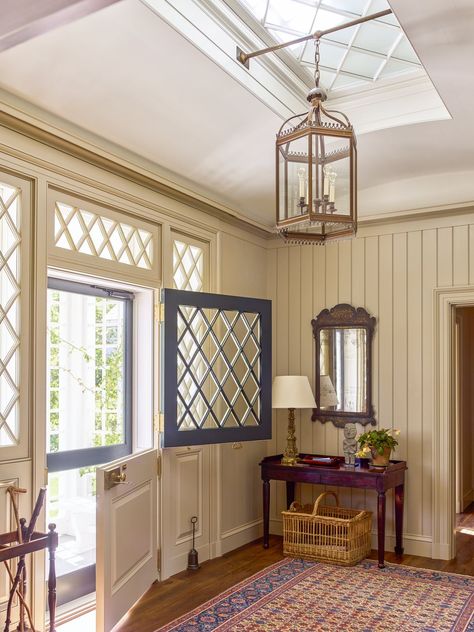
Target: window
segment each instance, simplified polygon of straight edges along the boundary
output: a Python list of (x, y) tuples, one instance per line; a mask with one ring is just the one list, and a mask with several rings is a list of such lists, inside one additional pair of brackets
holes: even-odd
[(131, 293), (50, 278), (48, 285), (48, 378), (47, 459), (49, 475), (48, 520), (57, 523), (60, 536), (60, 544), (57, 552), (58, 594), (63, 603), (93, 591), (95, 587), (95, 503), (96, 489), (95, 466), (131, 453), (132, 374), (131, 370), (133, 297)]
[(165, 307), (164, 328), (164, 398), (165, 420), (164, 447), (263, 439), (271, 438), (271, 302), (267, 300), (228, 296), (166, 289), (163, 293)]
[(0, 447), (15, 446), (19, 440), (20, 358), (20, 262), (21, 224), (20, 189), (16, 187), (0, 182)]

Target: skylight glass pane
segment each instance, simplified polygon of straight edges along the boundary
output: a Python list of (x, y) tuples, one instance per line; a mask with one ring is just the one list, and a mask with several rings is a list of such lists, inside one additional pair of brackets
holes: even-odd
[(383, 62), (380, 58), (367, 54), (350, 50), (343, 64), (342, 70), (364, 77), (372, 79), (375, 75)]
[[(320, 46), (320, 60), (321, 66), (337, 70), (346, 52), (346, 48), (340, 45), (335, 45), (321, 39)], [(302, 59), (304, 61), (310, 63), (314, 66), (314, 61), (315, 47), (314, 42), (309, 42), (306, 47)]]
[(357, 31), (357, 25), (356, 27), (346, 28), (342, 30), (334, 32), (323, 38), (327, 41), (332, 41), (336, 42), (341, 43), (347, 46), (351, 42)]
[(383, 54), (388, 54), (400, 33), (399, 29), (395, 29), (392, 27), (376, 22), (371, 22), (362, 25), (354, 41), (354, 46)]
[(320, 7), (317, 13), (313, 31), (318, 30), (325, 30), (337, 26), (351, 20), (347, 17), (334, 12), (325, 10)]
[(315, 6), (311, 6), (294, 0), (270, 0), (266, 21), (266, 25), (274, 25), (283, 27), (302, 34), (307, 34), (311, 31), (314, 20), (316, 14), (316, 10)]
[(346, 90), (358, 88), (370, 82), (361, 78), (352, 77), (345, 75), (338, 75), (332, 87), (333, 90)]
[[(375, 13), (386, 10), (386, 9), (390, 9), (389, 3), (385, 0), (372, 0), (369, 8), (368, 9), (367, 14)], [(378, 19), (381, 21), (399, 27), (398, 22), (396, 18), (392, 13), (388, 15)]]
[(420, 63), (416, 54), (408, 39), (405, 36), (398, 45), (393, 53), (392, 57), (406, 61), (419, 64)]
[[(283, 43), (292, 40), (296, 38), (294, 33), (289, 33), (283, 30), (279, 30), (270, 28), (267, 28), (268, 32), (272, 34), (276, 41)], [(299, 58), (302, 53), (305, 43), (299, 43), (289, 47), (285, 50), (291, 51), (295, 57)]]
[(322, 0), (321, 5), (336, 9), (341, 11), (353, 13), (360, 16), (362, 14), (367, 3), (367, 0)]
[(382, 70), (380, 74), (380, 78), (393, 77), (404, 74), (408, 73), (419, 72), (419, 67), (396, 60), (390, 59), (387, 63)]
[(256, 18), (257, 18), (261, 23), (263, 19), (265, 14), (267, 4), (267, 0), (241, 0), (242, 4), (247, 7)]

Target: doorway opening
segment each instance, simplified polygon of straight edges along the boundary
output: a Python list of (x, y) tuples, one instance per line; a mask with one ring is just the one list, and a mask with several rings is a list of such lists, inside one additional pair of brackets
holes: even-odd
[(456, 507), (456, 540), (474, 537), (474, 306), (457, 306), (455, 310), (454, 357), (454, 403), (455, 425), (456, 485), (455, 501)]
[(96, 545), (96, 466), (132, 453), (132, 366), (133, 294), (122, 290), (51, 278), (48, 283), (47, 382), (48, 393), (47, 430), (47, 446), (48, 488), (47, 521), (56, 523), (60, 536), (56, 559), (58, 605), (67, 604), (95, 592)]

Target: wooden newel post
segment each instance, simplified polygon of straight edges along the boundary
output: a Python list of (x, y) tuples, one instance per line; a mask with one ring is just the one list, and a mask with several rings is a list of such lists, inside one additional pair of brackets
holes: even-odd
[(48, 535), (49, 566), (48, 585), (48, 604), (50, 620), (50, 625), (49, 632), (56, 632), (55, 624), (56, 610), (56, 578), (55, 559), (55, 555), (58, 544), (58, 534), (55, 532), (56, 526), (53, 522), (47, 526), (49, 530)]

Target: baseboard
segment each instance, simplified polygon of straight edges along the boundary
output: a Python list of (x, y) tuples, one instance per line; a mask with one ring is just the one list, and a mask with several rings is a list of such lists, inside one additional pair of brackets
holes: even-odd
[[(407, 554), (420, 556), (430, 558), (432, 557), (432, 542), (430, 537), (413, 534), (404, 534), (403, 539), (404, 552)], [(270, 521), (270, 533), (277, 535), (283, 535), (282, 524), (282, 520), (272, 519)], [(385, 547), (386, 551), (393, 551), (395, 546), (395, 535), (386, 535), (385, 540)], [(377, 550), (377, 532), (372, 532), (372, 548)]]
[(240, 525), (237, 527), (226, 531), (221, 534), (221, 554), (224, 554), (248, 543), (262, 536), (263, 530), (263, 523), (262, 518), (254, 521)]

